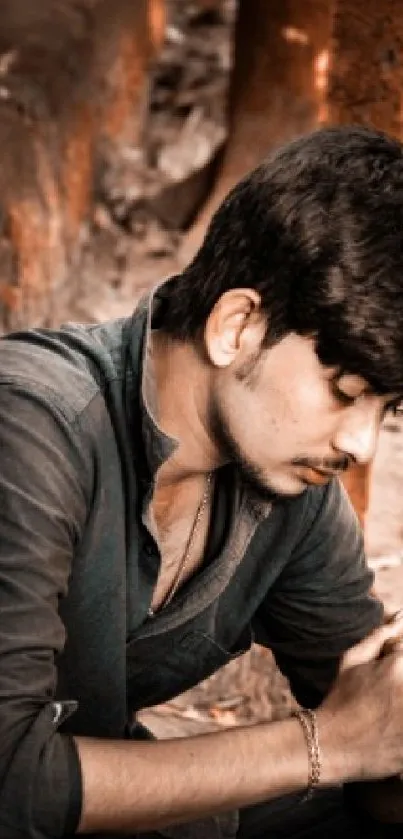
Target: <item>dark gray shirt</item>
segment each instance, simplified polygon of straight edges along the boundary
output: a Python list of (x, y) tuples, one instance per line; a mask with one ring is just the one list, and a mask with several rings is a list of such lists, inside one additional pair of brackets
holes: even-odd
[(141, 304), (132, 317), (97, 326), (69, 325), (57, 332), (37, 330), (7, 336), (0, 341), (0, 837), (60, 837), (75, 829), (80, 807), (80, 772), (72, 735), (126, 738), (133, 711), (166, 700), (191, 686), (249, 647), (253, 638), (272, 649), (299, 702), (316, 706), (331, 685), (342, 652), (369, 632), (381, 619), (381, 607), (369, 593), (372, 577), (365, 564), (361, 535), (353, 512), (337, 480), (322, 488), (311, 488), (297, 498), (269, 505), (243, 487), (233, 465), (219, 471), (212, 521), (204, 565), (155, 619), (146, 618), (161, 558), (145, 523), (156, 470), (172, 449), (173, 442), (161, 434), (144, 403), (141, 386), (145, 337), (150, 325), (150, 304)]

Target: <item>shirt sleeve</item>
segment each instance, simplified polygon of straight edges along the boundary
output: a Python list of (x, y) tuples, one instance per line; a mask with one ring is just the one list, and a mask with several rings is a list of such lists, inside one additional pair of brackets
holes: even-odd
[(382, 622), (383, 606), (372, 593), (373, 575), (367, 566), (364, 551), (362, 533), (354, 511), (340, 482), (334, 479), (323, 489), (307, 490), (301, 533), (289, 561), (258, 611), (254, 628), (256, 641), (271, 648), (279, 667), (290, 683), (291, 690), (299, 703), (307, 707), (315, 707), (321, 702), (336, 677), (341, 656), (349, 648), (362, 639)]
[(9, 839), (28, 837), (39, 839), (62, 836), (78, 820), (81, 791), (79, 763), (73, 740), (57, 731), (59, 727), (76, 709), (74, 698), (65, 697), (62, 702), (55, 701), (57, 680), (56, 660), (65, 643), (65, 629), (58, 613), (58, 603), (67, 593), (75, 546), (80, 539), (86, 518), (89, 500), (89, 455), (83, 452), (73, 418), (53, 401), (52, 395), (46, 389), (33, 388), (22, 381), (17, 384), (0, 383), (0, 796), (0, 836)]

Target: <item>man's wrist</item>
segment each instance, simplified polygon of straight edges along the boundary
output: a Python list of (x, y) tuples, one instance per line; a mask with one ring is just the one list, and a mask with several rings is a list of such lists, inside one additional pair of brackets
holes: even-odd
[(347, 742), (343, 734), (342, 723), (345, 731), (345, 725), (341, 719), (342, 714), (336, 715), (323, 708), (319, 708), (316, 713), (322, 762), (320, 786), (336, 786), (357, 779), (360, 775), (360, 768), (355, 758), (351, 743)]
[(298, 720), (302, 728), (306, 742), (308, 757), (308, 763), (309, 767), (307, 791), (305, 796), (305, 800), (311, 798), (316, 788), (320, 786), (322, 771), (322, 759), (317, 718), (316, 712), (311, 709), (299, 708), (294, 710), (292, 715)]

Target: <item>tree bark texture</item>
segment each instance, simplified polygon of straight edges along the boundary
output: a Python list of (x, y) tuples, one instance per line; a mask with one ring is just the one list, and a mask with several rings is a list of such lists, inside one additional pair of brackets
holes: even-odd
[(61, 0), (37, 0), (31, 4), (23, 0), (0, 0), (0, 329), (6, 330), (33, 323), (54, 324), (67, 301), (79, 293), (74, 284), (74, 261), (83, 224), (90, 214), (96, 169), (125, 143), (137, 142), (141, 128), (140, 118), (146, 71), (155, 43), (163, 34), (163, 4), (162, 0)]

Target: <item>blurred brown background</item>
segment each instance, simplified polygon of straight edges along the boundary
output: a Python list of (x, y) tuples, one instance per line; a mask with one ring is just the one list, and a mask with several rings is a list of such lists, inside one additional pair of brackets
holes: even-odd
[[(38, 0), (0, 0), (0, 328), (7, 329), (34, 322), (51, 326), (75, 308), (96, 318), (104, 305), (112, 313), (172, 267), (169, 258), (185, 261), (200, 243), (207, 220), (225, 192), (272, 147), (321, 123), (364, 122), (402, 136), (402, 50), (403, 16), (400, 0), (213, 0)], [(97, 275), (92, 277), (90, 253)]]

